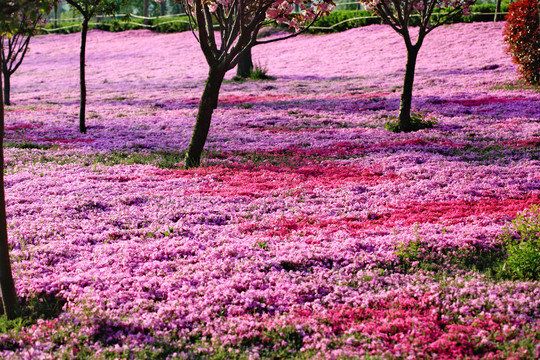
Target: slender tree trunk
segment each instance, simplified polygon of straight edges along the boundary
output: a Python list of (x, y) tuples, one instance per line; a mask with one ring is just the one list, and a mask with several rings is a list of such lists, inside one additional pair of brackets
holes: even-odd
[(144, 20), (143, 18), (143, 23), (146, 25), (150, 24), (148, 19), (146, 19), (149, 15), (149, 0), (144, 0), (143, 5), (143, 15), (145, 18)]
[(501, 4), (502, 0), (497, 0), (496, 5), (494, 18), (494, 22), (497, 22), (499, 19), (499, 15), (501, 11)]
[(4, 86), (3, 90), (4, 102), (5, 105), (11, 105), (10, 98), (10, 76), (9, 71), (7, 72), (3, 72), (4, 80)]
[(86, 93), (85, 70), (85, 61), (86, 43), (88, 28), (88, 23), (89, 19), (84, 19), (82, 25), (81, 39), (80, 62), (80, 104), (79, 125), (79, 129), (81, 133), (86, 133), (85, 115), (86, 105)]
[(194, 129), (187, 152), (185, 156), (184, 167), (187, 168), (191, 168), (198, 167), (200, 164), (201, 155), (205, 144), (210, 127), (211, 120), (214, 109), (217, 109), (218, 101), (219, 91), (225, 75), (225, 71), (211, 68), (205, 86), (201, 99)]
[(253, 65), (251, 49), (250, 47), (249, 50), (243, 55), (239, 58), (239, 61), (237, 67), (237, 71), (236, 76), (242, 78), (249, 78), (253, 69)]
[[(7, 230), (7, 222), (4, 185), (4, 153), (3, 149), (4, 121), (4, 108), (2, 94), (0, 90), (0, 288), (3, 305), (3, 310), (9, 320), (16, 317), (19, 307), (10, 263), (8, 237)], [(0, 88), (2, 84), (2, 75), (0, 71)]]
[(414, 83), (415, 69), (418, 52), (420, 47), (418, 42), (417, 45), (411, 46), (407, 46), (407, 60), (405, 73), (400, 104), (399, 119), (399, 128), (405, 132), (412, 131), (411, 114), (411, 108), (413, 85)]
[(162, 1), (160, 4), (160, 16), (165, 16), (166, 6), (165, 1)]

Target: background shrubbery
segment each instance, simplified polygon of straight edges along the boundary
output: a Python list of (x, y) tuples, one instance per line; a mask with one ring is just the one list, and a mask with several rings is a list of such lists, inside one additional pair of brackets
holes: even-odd
[[(312, 33), (323, 32), (337, 32), (368, 25), (381, 23), (381, 18), (373, 16), (373, 12), (364, 10), (343, 10), (341, 11), (334, 11), (327, 16), (317, 20), (313, 26), (309, 31)], [(495, 4), (480, 4), (472, 6), (472, 14), (465, 16), (457, 16), (454, 22), (479, 22), (494, 21)], [(412, 18), (410, 23), (414, 26), (418, 25), (419, 18)], [(502, 12), (508, 12), (508, 4), (503, 4), (501, 8)], [(499, 19), (504, 20), (503, 15)]]
[[(159, 33), (169, 33), (186, 31), (191, 30), (186, 16), (176, 16), (174, 17), (162, 17), (149, 20), (147, 24), (144, 23), (143, 19), (131, 17), (119, 17), (115, 19), (106, 19), (94, 20), (90, 25), (90, 29), (97, 29), (107, 31), (117, 32), (136, 29), (147, 28)], [(73, 33), (81, 31), (81, 25), (79, 21), (61, 22), (55, 23), (51, 20), (40, 33), (44, 33), (53, 32), (63, 34)]]
[(513, 222), (513, 228), (507, 230), (502, 236), (507, 256), (502, 268), (502, 274), (504, 277), (516, 280), (540, 280), (540, 213), (539, 208), (535, 206), (529, 210), (519, 214)]
[[(190, 29), (186, 16), (175, 16), (173, 17), (160, 17), (149, 20), (145, 25), (142, 19), (133, 17), (129, 18), (105, 19), (98, 21), (94, 21), (90, 28), (113, 32), (143, 28), (147, 28), (160, 33), (169, 33), (185, 31)], [(308, 32), (312, 33), (331, 32), (339, 32), (354, 28), (381, 23), (381, 19), (373, 15), (373, 12), (364, 10), (337, 10), (318, 20)], [(456, 22), (466, 22), (493, 21), (495, 9), (495, 4), (480, 4), (473, 6), (471, 15), (466, 16), (456, 17)], [(80, 31), (80, 24), (77, 22), (59, 22), (56, 24), (51, 20), (45, 27), (44, 33), (57, 28), (54, 32), (61, 33), (71, 33)], [(508, 4), (503, 4), (501, 11), (505, 13), (508, 9)], [(414, 26), (416, 21), (414, 18), (410, 21)], [(503, 20), (502, 15), (499, 19)]]

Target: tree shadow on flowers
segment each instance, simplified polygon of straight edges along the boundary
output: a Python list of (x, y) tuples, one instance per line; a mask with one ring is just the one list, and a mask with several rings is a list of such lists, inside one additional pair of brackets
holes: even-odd
[[(40, 294), (27, 298), (21, 299), (19, 313), (17, 318), (9, 320), (4, 316), (0, 316), (0, 334), (5, 334), (13, 330), (18, 331), (25, 327), (35, 324), (40, 320), (48, 320), (57, 318), (63, 312), (63, 307), (66, 302), (64, 299), (53, 294)], [(9, 343), (3, 343), (4, 347), (9, 347)]]

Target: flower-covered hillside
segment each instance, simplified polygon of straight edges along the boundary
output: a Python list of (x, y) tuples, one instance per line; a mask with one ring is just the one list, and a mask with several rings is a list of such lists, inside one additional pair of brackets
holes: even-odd
[(159, 35), (143, 31), (118, 33), (90, 32), (88, 47), (88, 134), (78, 134), (78, 35), (51, 35), (34, 38), (28, 58), (13, 78), (12, 105), (6, 111), (6, 190), (9, 229), (16, 286), (22, 298), (59, 299), (64, 305), (60, 315), (8, 331), (0, 337), (1, 357), (8, 359), (91, 358), (384, 358), (536, 358), (540, 353), (540, 283), (509, 271), (508, 244), (524, 238), (524, 227), (538, 238), (537, 206), (540, 202), (540, 93), (518, 81), (515, 68), (504, 52), (501, 24), (458, 24), (439, 28), (429, 35), (420, 53), (413, 103), (414, 115), (437, 123), (433, 128), (405, 134), (384, 130), (397, 114), (405, 54), (401, 39), (388, 27), (376, 25), (331, 35), (305, 36), (252, 49), (255, 58), (276, 80), (233, 82), (231, 72), (222, 90), (201, 169), (181, 170), (182, 155), (190, 136), (207, 68), (192, 33)]

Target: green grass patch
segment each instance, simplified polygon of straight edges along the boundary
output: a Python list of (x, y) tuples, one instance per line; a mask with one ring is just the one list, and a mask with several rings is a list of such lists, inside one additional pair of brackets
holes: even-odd
[[(540, 149), (535, 147), (512, 147), (501, 145), (497, 145), (477, 146), (473, 144), (466, 144), (463, 148), (454, 150), (451, 155), (461, 157), (464, 161), (477, 163), (481, 165), (486, 164), (491, 164), (495, 162), (502, 162), (507, 164), (520, 159), (527, 158), (533, 160), (540, 160)], [(479, 143), (482, 139), (478, 139)], [(469, 137), (471, 141), (473, 139)]]
[(267, 66), (262, 65), (258, 63), (256, 63), (253, 68), (254, 69), (251, 69), (249, 78), (245, 78), (240, 76), (234, 76), (231, 80), (230, 82), (242, 83), (249, 79), (257, 81), (264, 80), (276, 80), (276, 78), (269, 75), (268, 74), (268, 70)]
[(3, 144), (4, 148), (9, 148), (30, 149), (38, 149), (42, 150), (55, 149), (59, 147), (56, 145), (47, 145), (34, 143), (26, 141), (22, 142), (15, 142), (5, 141)]
[(540, 92), (540, 86), (537, 86), (531, 85), (520, 79), (516, 81), (512, 82), (502, 83), (491, 87), (490, 90), (504, 90), (508, 91), (519, 90), (532, 90), (538, 92)]
[(156, 151), (113, 151), (105, 153), (97, 154), (94, 159), (94, 164), (100, 163), (108, 166), (121, 165), (133, 165), (137, 164), (144, 165), (154, 165), (160, 168), (175, 168), (179, 167), (178, 164), (182, 162), (186, 151), (176, 151), (158, 150)]
[(468, 246), (452, 247), (440, 249), (434, 249), (429, 242), (421, 237), (416, 227), (414, 231), (415, 237), (407, 242), (403, 242), (396, 244), (395, 253), (398, 262), (394, 264), (381, 264), (382, 267), (392, 271), (397, 271), (403, 273), (411, 273), (421, 270), (431, 272), (439, 276), (451, 273), (457, 271), (473, 271), (484, 274), (494, 279), (500, 278), (501, 269), (505, 256), (505, 250), (502, 241), (495, 241), (491, 244), (486, 246), (479, 244), (472, 244)]
[[(437, 124), (437, 120), (432, 118), (433, 119), (427, 119), (425, 115), (420, 113), (412, 113), (411, 116), (411, 123), (412, 127), (411, 131), (417, 131), (423, 129), (433, 128)], [(394, 116), (389, 117), (389, 121), (385, 123), (385, 129), (390, 132), (399, 133), (403, 130), (400, 128), (398, 119)]]
[(500, 237), (504, 243), (507, 256), (502, 266), (501, 273), (503, 277), (514, 280), (520, 280), (524, 281), (529, 280), (540, 280), (540, 207), (535, 206), (518, 215), (512, 223), (512, 226), (505, 231)]
[(399, 243), (396, 247), (395, 253), (398, 260), (396, 264), (385, 265), (388, 270), (397, 271), (405, 273), (424, 270), (440, 274), (449, 273), (456, 270), (473, 271), (481, 273), (494, 280), (540, 281), (540, 207), (534, 206), (519, 214), (497, 239), (490, 246), (483, 246), (474, 244), (468, 247), (450, 248), (439, 250), (432, 249), (429, 244), (417, 234), (414, 239), (407, 242)]
[(178, 16), (176, 17), (163, 17), (153, 20), (153, 25), (152, 30), (159, 33), (170, 33), (187, 31), (191, 30), (187, 17), (188, 16)]
[[(9, 320), (4, 315), (0, 316), (0, 333), (3, 334), (13, 331), (19, 332), (24, 327), (28, 327), (35, 323), (40, 319), (54, 319), (60, 314), (65, 303), (63, 299), (48, 295), (39, 295), (34, 297), (22, 300), (20, 304), (20, 312), (15, 319)], [(2, 311), (4, 310), (0, 307)]]

